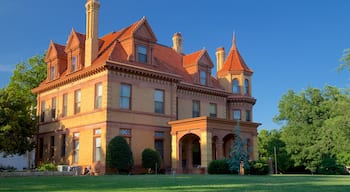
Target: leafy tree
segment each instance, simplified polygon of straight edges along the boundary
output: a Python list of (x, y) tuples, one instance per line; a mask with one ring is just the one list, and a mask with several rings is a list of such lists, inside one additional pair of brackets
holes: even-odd
[(46, 77), (46, 65), (44, 61), (44, 55), (30, 57), (28, 61), (17, 64), (9, 83), (8, 86), (0, 90), (0, 150), (6, 154), (4, 155), (15, 154), (24, 154), (27, 150), (31, 150), (35, 147), (34, 136), (36, 133), (36, 96), (30, 91), (39, 85)]
[(155, 167), (157, 167), (157, 171), (160, 167), (161, 165), (161, 158), (159, 153), (155, 150), (148, 148), (147, 148), (143, 150), (142, 155), (142, 166), (147, 169), (154, 171), (155, 171)]
[(349, 122), (348, 107), (350, 103), (349, 95), (335, 87), (327, 86), (322, 90), (310, 87), (298, 94), (292, 91), (283, 96), (279, 104), (279, 115), (275, 117), (275, 121), (283, 123), (281, 138), (286, 143), (286, 150), (293, 161), (295, 166), (303, 166), (307, 169), (313, 172), (320, 171), (322, 167), (329, 166), (330, 162), (335, 162), (349, 163), (349, 155), (343, 155), (348, 153), (350, 149), (348, 144), (350, 139)]
[(288, 170), (293, 165), (288, 154), (287, 154), (285, 142), (281, 140), (281, 131), (275, 129), (273, 130), (262, 130), (259, 132), (258, 139), (258, 145), (259, 159), (263, 161), (267, 161), (270, 157), (272, 159), (273, 163), (273, 165), (275, 165), (274, 150), (275, 147), (276, 149), (277, 162), (278, 170), (284, 172)]
[(107, 164), (110, 168), (114, 168), (118, 169), (119, 173), (123, 173), (128, 172), (132, 169), (134, 163), (132, 151), (131, 151), (130, 147), (124, 138), (120, 136), (117, 136), (112, 139), (108, 145), (107, 149), (106, 158)]
[(231, 148), (228, 161), (230, 171), (234, 172), (238, 171), (239, 174), (240, 170), (240, 165), (242, 161), (244, 165), (244, 169), (249, 169), (248, 157), (248, 153), (244, 148), (244, 144), (241, 137), (241, 134), (239, 121), (237, 121), (237, 125), (235, 127), (234, 131), (235, 137), (233, 145), (232, 144)]

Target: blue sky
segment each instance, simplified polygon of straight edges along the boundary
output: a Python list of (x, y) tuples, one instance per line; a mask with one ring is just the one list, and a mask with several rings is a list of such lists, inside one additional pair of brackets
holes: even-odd
[[(257, 100), (253, 115), (254, 121), (262, 123), (259, 129), (273, 129), (281, 126), (272, 122), (272, 117), (278, 114), (278, 103), (282, 95), (290, 89), (298, 92), (305, 90), (308, 86), (322, 88), (326, 85), (332, 85), (341, 88), (349, 88), (349, 71), (339, 72), (335, 69), (339, 66), (344, 49), (350, 48), (350, 17), (349, 13), (350, 1), (346, 0), (225, 0), (218, 1), (212, 0), (179, 0), (175, 1), (153, 0), (136, 0), (114, 1), (101, 0), (101, 6), (99, 20), (99, 31), (100, 37), (112, 31), (117, 31), (146, 16), (160, 44), (172, 46), (172, 35), (176, 32), (181, 32), (184, 39), (184, 53), (190, 53), (205, 47), (215, 64), (215, 49), (223, 45), (228, 52), (231, 45), (232, 33), (236, 32), (236, 40), (238, 49), (248, 65), (254, 70), (253, 81), (253, 95)], [(50, 40), (64, 45), (72, 28), (81, 33), (85, 33), (85, 0), (62, 0), (58, 1), (38, 0), (29, 1), (19, 0), (0, 0), (0, 88), (6, 86), (8, 82), (16, 63), (23, 61), (34, 55), (43, 54), (48, 47)]]

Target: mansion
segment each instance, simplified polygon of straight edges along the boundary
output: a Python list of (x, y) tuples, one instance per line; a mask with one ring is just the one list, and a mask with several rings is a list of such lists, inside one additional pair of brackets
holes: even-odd
[(86, 0), (86, 34), (72, 30), (65, 45), (50, 42), (45, 60), (47, 64), (47, 79), (31, 91), (37, 95), (39, 123), (39, 130), (37, 138), (36, 164), (51, 162), (58, 164), (75, 165), (84, 167), (99, 164), (101, 174), (108, 171), (106, 160), (106, 150), (109, 142), (116, 136), (123, 136), (130, 146), (134, 157), (134, 170), (142, 170), (141, 152), (146, 148), (152, 148), (158, 151), (162, 159), (162, 167), (166, 170), (172, 170), (178, 173), (193, 173), (199, 167), (206, 169), (211, 160), (228, 158), (231, 146), (235, 139), (234, 128), (239, 123), (241, 131), (241, 137), (251, 160), (258, 159), (257, 144), (257, 128), (260, 124), (253, 121), (253, 106), (257, 100), (252, 96), (252, 71), (244, 61), (237, 48), (234, 37), (228, 54), (222, 46), (216, 50), (216, 77), (212, 76), (214, 64), (205, 48), (192, 53), (184, 54), (182, 45), (183, 39), (182, 34), (176, 32), (172, 38), (174, 44), (170, 47), (158, 43), (156, 35), (145, 17), (118, 31), (98, 37), (98, 16), (100, 4), (99, 0)]

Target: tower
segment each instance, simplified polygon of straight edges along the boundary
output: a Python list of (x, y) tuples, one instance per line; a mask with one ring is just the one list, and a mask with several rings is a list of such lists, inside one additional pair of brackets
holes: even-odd
[[(228, 107), (227, 105), (228, 112), (228, 118), (230, 119), (248, 121), (252, 121), (252, 109), (254, 104), (256, 100), (252, 96), (252, 85), (251, 77), (253, 72), (246, 64), (239, 52), (236, 45), (236, 39), (235, 34), (233, 34), (232, 43), (229, 53), (221, 68), (220, 69), (218, 65), (217, 77), (220, 83), (226, 90), (232, 94), (228, 99)], [(218, 57), (218, 63), (223, 58)], [(218, 48), (217, 54), (220, 53)]]
[(85, 51), (85, 66), (90, 66), (95, 58), (97, 57), (98, 51), (98, 16), (100, 5), (100, 4), (99, 0), (87, 0), (87, 2), (85, 6), (86, 8), (86, 30)]

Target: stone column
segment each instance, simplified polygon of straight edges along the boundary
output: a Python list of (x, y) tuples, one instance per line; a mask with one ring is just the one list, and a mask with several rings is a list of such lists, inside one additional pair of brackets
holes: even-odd
[(182, 166), (179, 166), (179, 153), (180, 155), (177, 141), (177, 137), (176, 134), (172, 134), (171, 139), (172, 137), (171, 141), (171, 145), (172, 149), (171, 153), (172, 161), (172, 168), (175, 172), (176, 171)]
[(207, 168), (210, 162), (211, 160), (212, 162), (212, 135), (211, 133), (206, 131), (202, 131), (201, 134), (200, 142), (201, 158), (201, 166)]

